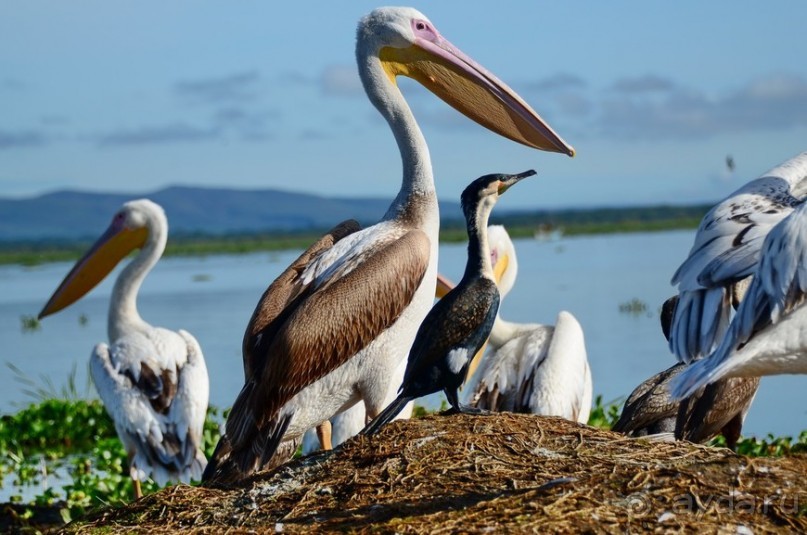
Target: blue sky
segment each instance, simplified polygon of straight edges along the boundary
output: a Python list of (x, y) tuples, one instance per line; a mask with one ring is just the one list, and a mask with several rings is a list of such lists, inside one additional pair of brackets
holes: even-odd
[[(251, 188), (272, 187), (346, 196), (393, 197), (400, 183), (400, 163), (393, 138), (360, 89), (354, 66), (355, 25), (360, 16), (380, 4), (365, 2), (206, 2), (142, 0), (138, 2), (5, 0), (0, 7), (0, 197), (27, 197), (62, 188), (143, 194), (173, 184)], [(456, 200), (465, 184), (480, 174), (538, 169), (539, 178), (519, 186), (519, 194), (506, 200), (508, 207), (548, 207), (690, 202), (716, 199), (779, 162), (807, 148), (807, 2), (698, 1), (658, 2), (498, 2), (465, 0), (414, 3), (448, 39), (512, 86), (579, 152), (576, 158), (534, 151), (505, 140), (467, 120), (413, 82), (400, 82), (430, 144), (439, 197)], [(736, 172), (729, 174), (724, 161), (729, 153), (736, 161)]]

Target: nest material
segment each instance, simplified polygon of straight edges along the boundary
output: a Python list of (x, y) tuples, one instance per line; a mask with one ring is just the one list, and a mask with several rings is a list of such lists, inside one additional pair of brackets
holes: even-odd
[(728, 450), (681, 443), (654, 443), (558, 419), (512, 414), (486, 416), (436, 416), (388, 424), (377, 436), (353, 438), (334, 452), (299, 459), (245, 482), (240, 488), (216, 489), (181, 486), (166, 489), (123, 508), (105, 510), (67, 530), (77, 532), (100, 527), (104, 531), (165, 533), (188, 529), (204, 532), (252, 532), (373, 531), (409, 533), (441, 533), (494, 531), (577, 532), (675, 531), (742, 532), (744, 527), (758, 533), (788, 530), (807, 533), (807, 457), (745, 459)]

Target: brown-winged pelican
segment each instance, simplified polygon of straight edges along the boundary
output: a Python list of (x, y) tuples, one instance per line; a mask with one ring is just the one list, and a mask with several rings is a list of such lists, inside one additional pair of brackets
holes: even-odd
[(397, 142), (403, 165), (402, 187), (381, 222), (362, 230), (352, 221), (339, 226), (307, 251), (275, 280), (259, 302), (245, 334), (243, 347), (246, 380), (228, 419), (225, 433), (204, 474), (204, 480), (226, 483), (257, 470), (271, 458), (280, 443), (296, 439), (308, 429), (361, 401), (372, 418), (383, 408), (393, 370), (406, 356), (418, 327), (433, 303), (438, 249), (439, 214), (428, 147), (410, 109), (396, 83), (396, 75), (410, 76), (468, 117), (502, 136), (534, 148), (574, 155), (574, 151), (510, 88), (440, 35), (432, 23), (422, 13), (410, 8), (379, 8), (362, 18), (358, 25), (356, 51), (359, 74), (368, 97), (387, 122)]

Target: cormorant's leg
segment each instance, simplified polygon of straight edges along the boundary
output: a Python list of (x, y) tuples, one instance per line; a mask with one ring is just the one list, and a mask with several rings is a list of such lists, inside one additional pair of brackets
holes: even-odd
[(457, 389), (455, 388), (448, 387), (444, 388), (444, 392), (448, 401), (450, 405), (450, 408), (446, 410), (441, 412), (441, 414), (446, 416), (461, 413), (460, 402), (459, 404)]
[(321, 450), (328, 451), (332, 450), (332, 426), (330, 420), (326, 420), (316, 427), (317, 436), (321, 446)]
[(447, 410), (440, 413), (443, 415), (450, 415), (459, 413), (476, 415), (483, 414), (487, 414), (490, 412), (474, 407), (464, 405), (459, 402), (457, 390), (456, 388), (445, 388), (444, 392), (451, 407)]

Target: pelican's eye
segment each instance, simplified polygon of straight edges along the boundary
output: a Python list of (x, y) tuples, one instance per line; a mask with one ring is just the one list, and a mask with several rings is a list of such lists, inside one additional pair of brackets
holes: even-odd
[(116, 228), (120, 229), (124, 227), (126, 223), (126, 214), (123, 212), (117, 212), (113, 218), (111, 225)]
[(436, 31), (432, 28), (430, 24), (423, 20), (412, 20), (412, 26), (413, 30), (418, 37), (431, 41), (434, 41), (438, 39), (438, 35)]

